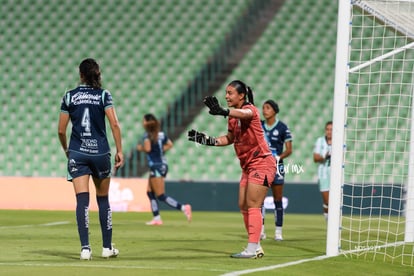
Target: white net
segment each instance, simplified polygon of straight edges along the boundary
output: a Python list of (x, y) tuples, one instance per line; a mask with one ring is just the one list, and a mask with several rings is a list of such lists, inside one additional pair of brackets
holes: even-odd
[(414, 1), (405, 1), (385, 0), (383, 1), (352, 1), (351, 20), (351, 34), (349, 52), (349, 66), (345, 137), (344, 172), (342, 195), (342, 209), (340, 243), (340, 250), (348, 255), (374, 259), (381, 258), (406, 264), (413, 265), (413, 243), (404, 243), (406, 222), (405, 213), (405, 193), (408, 181), (410, 154), (411, 117), (413, 97), (414, 69)]

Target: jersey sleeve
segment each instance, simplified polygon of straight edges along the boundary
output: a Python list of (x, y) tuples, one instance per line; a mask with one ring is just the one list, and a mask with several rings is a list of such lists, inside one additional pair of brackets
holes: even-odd
[(69, 113), (69, 105), (70, 93), (68, 92), (67, 91), (63, 97), (62, 96), (61, 105), (61, 112), (65, 113)]
[(167, 136), (168, 135), (164, 133), (162, 141), (162, 145), (168, 144), (167, 143), (169, 139), (169, 137)]
[(321, 155), (321, 138), (318, 138), (315, 143), (314, 147), (313, 152), (314, 153)]
[(112, 107), (113, 107), (113, 101), (111, 93), (107, 90), (103, 90), (102, 94), (102, 98), (104, 109), (106, 109)]
[(286, 126), (285, 137), (285, 142), (292, 141), (293, 139), (292, 133), (291, 132), (289, 128), (287, 127), (289, 126)]

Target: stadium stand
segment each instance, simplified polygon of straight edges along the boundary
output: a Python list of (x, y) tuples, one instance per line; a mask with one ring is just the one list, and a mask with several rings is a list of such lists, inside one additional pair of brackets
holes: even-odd
[(242, 12), (251, 1), (224, 0), (218, 5), (211, 1), (163, 1), (161, 6), (159, 1), (144, 0), (140, 1), (73, 1), (52, 1), (47, 2), (3, 1), (1, 8), (2, 12), (0, 38), (2, 42), (0, 74), (2, 81), (1, 97), (4, 117), (8, 118), (2, 125), (1, 133), (3, 149), (1, 157), (6, 165), (0, 167), (0, 175), (25, 176), (66, 176), (65, 159), (58, 144), (56, 132), (60, 98), (66, 90), (75, 86), (78, 82), (77, 67), (82, 58), (93, 56), (101, 63), (104, 87), (111, 91), (116, 101), (118, 115), (122, 123), (124, 138), (124, 147), (127, 151), (133, 148), (138, 138), (142, 135), (141, 118), (144, 113), (151, 112), (159, 116), (165, 112), (169, 103), (180, 94), (213, 52), (238, 16), (225, 16), (229, 9), (236, 15)]
[[(141, 119), (143, 114), (150, 112), (162, 117), (208, 63), (252, 3), (263, 1), (237, 0), (210, 1), (161, 1), (142, 0), (136, 1), (87, 1), (81, 0), (36, 2), (6, 0), (2, 2), (0, 24), (0, 73), (2, 113), (3, 117), (0, 130), (0, 176), (66, 176), (66, 160), (60, 148), (56, 133), (60, 99), (64, 92), (78, 83), (77, 66), (84, 57), (96, 57), (102, 66), (104, 85), (114, 96), (123, 131), (126, 155), (134, 154), (135, 144), (142, 134)], [(281, 109), (280, 118), (289, 125), (294, 136), (294, 152), (288, 161), (292, 170), (287, 176), (287, 182), (316, 182), (316, 167), (312, 160), (313, 143), (323, 132), (324, 123), (331, 119), (334, 80), (337, 3), (329, 0), (317, 1), (288, 0), (284, 2), (257, 41), (238, 61), (238, 66), (228, 71), (223, 81), (212, 92), (224, 103), (224, 86), (233, 79), (241, 79), (253, 87), (258, 108), (268, 98), (276, 99)], [(192, 114), (190, 124), (181, 126), (174, 135), (175, 147), (166, 155), (171, 165), (168, 179), (199, 180), (235, 180), (239, 178), (240, 170), (232, 147), (222, 148), (204, 148), (187, 143), (187, 130), (193, 128), (215, 135), (226, 133), (226, 120), (211, 116), (203, 106), (192, 100), (201, 113)], [(293, 170), (295, 166), (304, 170), (297, 173)], [(393, 112), (407, 112), (397, 107)], [(134, 164), (129, 164), (131, 171), (135, 170)], [(374, 158), (368, 155), (360, 158)]]
[[(325, 1), (311, 2), (286, 1), (280, 11), (276, 14), (259, 40), (241, 62), (215, 94), (224, 103), (224, 90), (227, 83), (234, 79), (242, 79), (251, 86), (255, 92), (255, 102), (258, 107), (268, 98), (274, 99), (279, 103), (281, 110), (279, 118), (287, 123), (291, 129), (294, 136), (294, 152), (288, 161), (290, 172), (287, 177), (287, 181), (316, 181), (316, 167), (313, 163), (312, 155), (313, 145), (317, 137), (323, 135), (323, 128), (326, 121), (331, 120), (334, 78), (335, 47), (336, 35), (336, 14), (337, 8), (335, 3)], [(185, 178), (189, 176), (194, 180), (208, 180), (213, 174), (216, 178), (224, 180), (237, 180), (239, 176), (238, 162), (231, 147), (224, 148), (198, 148), (194, 149), (198, 156), (206, 155), (212, 157), (217, 162), (205, 163), (196, 160), (209, 174), (195, 173), (188, 173), (189, 167), (173, 168), (169, 177), (173, 179)], [(226, 124), (224, 119), (210, 116), (205, 107), (187, 129), (195, 128), (214, 136), (226, 133)], [(168, 156), (172, 164), (179, 164), (178, 159), (186, 154), (187, 147), (175, 147)], [(187, 139), (184, 132), (178, 141)]]

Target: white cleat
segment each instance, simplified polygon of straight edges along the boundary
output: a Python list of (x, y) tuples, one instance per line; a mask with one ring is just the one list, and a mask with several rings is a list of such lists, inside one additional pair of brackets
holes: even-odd
[(119, 253), (119, 250), (113, 247), (111, 248), (103, 248), (102, 253), (102, 257), (105, 258), (110, 258), (117, 257)]
[(91, 260), (92, 258), (92, 251), (89, 249), (82, 249), (81, 253), (80, 254), (80, 260)]
[(264, 255), (264, 251), (261, 246), (260, 247), (256, 249), (256, 254), (257, 258), (262, 258)]
[(282, 241), (283, 239), (282, 235), (282, 231), (276, 231), (275, 234), (275, 238), (273, 238), (277, 241)]

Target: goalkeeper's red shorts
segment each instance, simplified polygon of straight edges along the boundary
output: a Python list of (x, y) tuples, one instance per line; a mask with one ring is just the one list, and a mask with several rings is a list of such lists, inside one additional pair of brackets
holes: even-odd
[(262, 185), (270, 187), (275, 177), (276, 173), (276, 165), (273, 156), (270, 155), (262, 160), (260, 163), (257, 163), (253, 166), (242, 171), (242, 174), (240, 182), (240, 187), (245, 187), (249, 184)]

